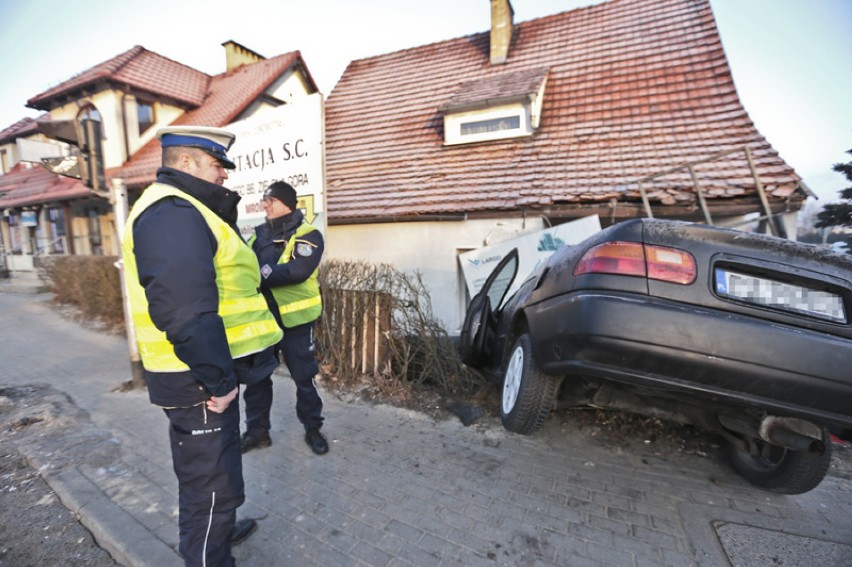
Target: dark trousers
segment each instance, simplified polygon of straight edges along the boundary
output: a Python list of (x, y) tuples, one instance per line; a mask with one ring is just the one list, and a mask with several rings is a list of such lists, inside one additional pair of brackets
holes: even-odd
[(267, 435), (271, 427), (270, 417), (270, 413), (273, 397), (273, 383), (271, 375), (245, 387), (242, 395), (245, 403), (245, 417), (246, 431), (255, 435), (259, 435), (263, 436)]
[[(323, 404), (314, 382), (314, 378), (319, 371), (315, 355), (315, 347), (313, 339), (313, 322), (292, 328), (283, 328), (283, 337), (279, 344), (284, 361), (296, 386), (296, 410), (298, 419), (306, 429), (313, 427), (321, 427), (324, 420), (322, 413)], [(268, 434), (270, 427), (270, 411), (272, 403), (272, 376), (246, 386), (243, 393), (246, 417), (246, 430), (258, 434)]]
[(170, 422), (170, 436), (173, 464), (179, 487), (179, 550), (187, 567), (201, 566), (214, 567), (234, 565), (230, 540), (236, 518), (236, 510), (245, 500), (239, 433), (239, 405), (232, 402), (222, 415), (208, 411), (204, 405), (187, 408), (163, 409)]

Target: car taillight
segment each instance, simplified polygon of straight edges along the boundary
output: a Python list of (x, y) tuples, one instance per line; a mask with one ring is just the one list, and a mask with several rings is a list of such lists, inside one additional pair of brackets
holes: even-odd
[(603, 273), (646, 277), (657, 280), (681, 284), (690, 284), (695, 280), (696, 274), (695, 259), (690, 253), (677, 249), (631, 242), (608, 242), (596, 246), (587, 251), (576, 265), (573, 274), (576, 276), (584, 274)]
[(690, 284), (696, 279), (696, 265), (694, 257), (688, 252), (672, 248), (646, 245), (645, 250), (648, 269), (648, 277), (652, 279), (681, 284)]
[(596, 273), (606, 273), (646, 277), (644, 252), (641, 243), (619, 242), (608, 242), (594, 247), (586, 252), (575, 267), (573, 272), (575, 276), (583, 274)]

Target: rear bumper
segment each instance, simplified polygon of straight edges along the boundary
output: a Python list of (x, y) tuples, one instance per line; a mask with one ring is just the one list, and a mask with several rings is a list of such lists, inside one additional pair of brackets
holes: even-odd
[(635, 385), (688, 394), (727, 404), (756, 407), (788, 415), (794, 415), (824, 423), (850, 427), (852, 423), (852, 341), (730, 313), (682, 305), (650, 297), (625, 294), (587, 292), (565, 295), (528, 308), (526, 312), (538, 359), (544, 372), (554, 375), (591, 375)]

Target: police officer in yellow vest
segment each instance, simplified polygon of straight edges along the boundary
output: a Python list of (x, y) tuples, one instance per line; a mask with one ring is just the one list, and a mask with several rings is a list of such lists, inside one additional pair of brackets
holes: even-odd
[[(305, 430), (305, 441), (315, 454), (322, 455), (329, 451), (327, 439), (320, 431), (324, 420), (322, 413), (323, 403), (313, 380), (319, 370), (315, 355), (313, 331), (315, 322), (323, 311), (317, 274), (324, 247), (322, 233), (305, 220), (302, 211), (298, 209), (296, 191), (287, 182), (279, 181), (270, 185), (264, 193), (263, 202), (267, 220), (264, 224), (257, 226), (249, 242), (258, 258), (262, 280), (261, 289), (284, 332), (280, 347), (284, 361), (296, 386), (296, 413)], [(245, 388), (244, 396), (246, 411), (246, 431), (242, 436), (243, 451), (270, 446), (270, 410), (272, 402), (272, 377)]]
[(236, 521), (236, 509), (245, 501), (239, 428), (238, 383), (251, 384), (270, 375), (279, 363), (274, 350), (282, 334), (259, 289), (259, 267), (254, 254), (236, 228), (238, 194), (222, 187), (234, 165), (226, 154), (235, 137), (223, 129), (185, 126), (164, 128), (157, 133), (163, 149), (162, 166), (157, 172), (156, 182), (146, 188), (128, 216), (122, 247), (131, 311), (151, 402), (163, 408), (169, 420), (172, 458), (179, 489), (179, 550), (187, 566), (233, 566), (231, 546), (246, 538), (256, 527), (255, 519)]

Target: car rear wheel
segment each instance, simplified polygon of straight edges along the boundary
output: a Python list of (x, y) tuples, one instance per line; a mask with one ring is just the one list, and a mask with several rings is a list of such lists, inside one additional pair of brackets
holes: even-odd
[[(823, 453), (795, 451), (774, 445), (765, 445), (760, 455), (753, 455), (738, 445), (728, 442), (727, 451), (733, 466), (741, 476), (753, 484), (774, 492), (784, 494), (799, 494), (807, 492), (818, 486), (827, 473), (831, 460), (831, 443), (827, 442)], [(824, 439), (829, 439), (827, 430)]]
[(540, 429), (551, 411), (560, 382), (558, 378), (546, 375), (538, 370), (532, 348), (531, 338), (525, 332), (516, 341), (512, 348), (504, 373), (501, 403), (501, 417), (504, 427), (511, 431), (522, 434), (532, 434)]

